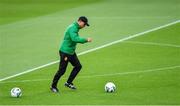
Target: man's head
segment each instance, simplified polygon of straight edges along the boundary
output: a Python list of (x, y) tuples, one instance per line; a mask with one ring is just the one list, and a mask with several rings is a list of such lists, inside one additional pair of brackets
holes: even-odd
[(78, 23), (80, 27), (80, 28), (84, 28), (86, 25), (89, 26), (88, 21), (88, 20), (85, 16), (81, 16), (80, 18), (79, 16)]

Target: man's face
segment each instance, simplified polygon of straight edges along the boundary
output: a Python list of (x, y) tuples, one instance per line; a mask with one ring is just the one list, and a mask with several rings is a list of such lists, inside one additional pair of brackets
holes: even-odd
[(79, 19), (78, 23), (81, 29), (85, 27), (86, 26), (84, 22), (80, 20)]

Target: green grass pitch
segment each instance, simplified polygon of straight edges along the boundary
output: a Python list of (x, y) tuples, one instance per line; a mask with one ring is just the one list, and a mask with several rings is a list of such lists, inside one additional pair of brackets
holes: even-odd
[[(118, 43), (89, 53), (85, 54), (79, 56), (83, 68), (77, 77), (74, 82), (78, 89), (74, 91), (63, 86), (72, 68), (70, 64), (65, 74), (57, 85), (61, 92), (57, 94), (51, 92), (49, 88), (53, 77), (58, 68), (58, 64), (54, 64), (16, 77), (1, 81), (0, 82), (0, 105), (128, 105), (132, 104), (137, 105), (180, 105), (180, 76), (180, 36), (180, 22), (177, 23)], [(176, 21), (180, 19), (178, 0), (153, 0), (149, 1), (139, 0), (101, 0), (97, 1), (93, 0), (86, 0), (82, 2), (78, 0), (61, 1), (55, 0), (37, 0), (31, 0), (27, 1), (19, 0), (0, 0), (0, 27), (0, 80), (2, 79), (51, 62), (59, 59), (58, 52), (59, 45), (63, 37), (63, 33), (66, 27), (82, 15), (86, 15), (89, 19), (91, 26), (80, 31), (80, 35), (87, 37), (92, 37), (94, 41), (88, 44), (78, 45), (77, 54), (112, 42), (121, 39)], [(106, 93), (103, 86), (110, 81), (114, 82), (117, 88), (114, 93)], [(12, 98), (9, 91), (14, 87), (20, 87), (22, 90), (22, 97), (18, 98)]]

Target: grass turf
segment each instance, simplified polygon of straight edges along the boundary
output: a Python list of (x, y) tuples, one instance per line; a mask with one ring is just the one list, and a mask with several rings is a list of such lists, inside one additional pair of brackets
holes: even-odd
[(82, 5), (88, 5), (94, 3), (96, 3), (101, 0), (84, 0), (80, 2), (75, 0), (40, 0), (5, 0), (0, 0), (0, 25), (5, 24), (6, 24), (10, 23), (27, 19), (32, 18), (49, 14), (56, 12), (63, 11), (68, 9), (75, 8)]
[[(167, 1), (161, 0), (153, 0), (149, 1), (139, 0), (134, 1), (128, 0), (116, 0), (110, 1), (106, 1), (94, 2), (84, 5), (79, 5), (74, 8), (68, 8), (64, 10), (57, 10), (54, 14), (54, 11), (44, 9), (41, 11), (51, 11), (51, 13), (43, 14), (39, 14), (39, 16), (30, 17), (26, 17), (22, 20), (18, 21), (16, 20), (8, 24), (0, 25), (0, 49), (1, 47), (0, 56), (0, 72), (0, 79), (19, 73), (24, 71), (53, 61), (58, 60), (58, 51), (59, 45), (63, 38), (63, 34), (66, 27), (74, 21), (81, 15), (85, 15), (89, 18), (89, 22), (91, 26), (80, 31), (80, 35), (84, 37), (91, 37), (94, 39), (94, 43), (83, 45), (78, 45), (77, 53), (88, 50), (119, 39), (129, 36), (136, 33), (142, 32), (149, 29), (175, 21), (179, 19), (179, 14), (178, 9), (179, 11), (178, 0)], [(36, 9), (34, 5), (41, 7), (41, 5), (48, 5), (48, 3), (38, 3), (34, 2), (26, 5), (34, 4), (31, 6), (26, 6), (29, 8)], [(21, 13), (23, 18), (24, 12), (18, 11), (19, 5), (19, 0), (17, 0), (17, 5), (14, 6), (14, 11), (16, 10)], [(61, 7), (54, 6), (50, 4), (49, 7), (60, 9)], [(8, 7), (9, 6), (5, 6), (1, 0), (3, 6), (0, 6), (1, 9)], [(68, 6), (72, 3), (67, 2), (64, 4)], [(31, 11), (30, 14), (36, 14), (36, 11)], [(8, 17), (15, 18), (10, 15)], [(77, 3), (82, 1), (76, 1)], [(26, 11), (21, 9), (19, 10)], [(8, 3), (5, 4), (8, 5)]]
[[(0, 82), (0, 105), (12, 104), (64, 104), (180, 104), (178, 100), (180, 95), (176, 92), (179, 92), (179, 77), (179, 68), (169, 69), (158, 71), (143, 73), (131, 74), (119, 74), (125, 72), (148, 71), (148, 69), (152, 69), (175, 66), (179, 66), (179, 48), (177, 47), (164, 46), (164, 44), (180, 45), (180, 41), (178, 36), (179, 32), (179, 24), (178, 24), (147, 34), (144, 36), (135, 38), (91, 53), (80, 56), (81, 61), (83, 65), (83, 69), (75, 81), (78, 88), (77, 92), (66, 89), (63, 85), (70, 71), (71, 67), (68, 67), (68, 71), (59, 84), (61, 94), (54, 94), (49, 91), (49, 86), (52, 78), (57, 69), (58, 65), (56, 64), (9, 80)], [(11, 3), (6, 3), (11, 1), (0, 0), (1, 5), (0, 8), (2, 14), (0, 29), (0, 44), (1, 48), (0, 55), (0, 79), (40, 65), (45, 64), (58, 59), (58, 55), (57, 52), (59, 43), (63, 36), (63, 32), (68, 25), (79, 16), (83, 14), (89, 17), (91, 26), (79, 33), (85, 37), (91, 36), (94, 40), (93, 43), (85, 45), (78, 45), (78, 53), (128, 36), (140, 32), (174, 21), (179, 19), (179, 11), (178, 0), (167, 1), (161, 0), (153, 0), (149, 1), (139, 0), (120, 0), (93, 2), (89, 4), (83, 5), (78, 0), (76, 6), (72, 8), (72, 4), (68, 2), (63, 4), (64, 7), (58, 7), (58, 4), (41, 1), (37, 3), (33, 0), (32, 3), (24, 3), (20, 0), (15, 0)], [(104, 86), (107, 81), (113, 81), (117, 87), (117, 91), (111, 95), (104, 92)], [(23, 90), (23, 94), (22, 98), (11, 98), (9, 94), (10, 90), (13, 86), (18, 86)], [(17, 17), (11, 17), (11, 14), (4, 13), (4, 9), (10, 12), (17, 11)], [(28, 11), (32, 16), (23, 13)], [(12, 7), (13, 11), (7, 9), (7, 7)], [(41, 9), (45, 7), (49, 9)], [(117, 74), (118, 75), (108, 75), (111, 74)], [(158, 43), (159, 45), (153, 43)]]
[[(0, 89), (1, 91), (0, 97), (1, 104), (25, 104), (23, 105), (32, 104), (36, 105), (59, 104), (78, 104), (76, 105), (87, 104), (111, 105), (120, 104), (156, 104), (160, 105), (165, 104), (180, 104), (179, 99), (180, 95), (176, 92), (180, 92), (178, 88), (179, 88), (180, 84), (179, 82), (180, 78), (179, 79), (180, 71), (179, 73), (180, 66), (179, 55), (180, 51), (179, 47), (171, 47), (158, 45), (140, 44), (136, 44), (137, 41), (142, 42), (155, 42), (160, 44), (162, 43), (166, 43), (179, 45), (178, 37), (180, 24), (177, 24), (172, 26), (153, 32), (147, 34), (121, 43), (80, 56), (80, 59), (84, 67), (82, 71), (77, 78), (75, 82), (78, 88), (76, 91), (70, 90), (64, 87), (63, 85), (66, 80), (66, 78), (70, 71), (71, 65), (68, 69), (67, 72), (63, 78), (59, 83), (60, 93), (56, 94), (50, 92), (49, 88), (51, 80), (58, 66), (58, 64), (53, 65), (9, 80), (0, 83), (1, 87)], [(20, 98), (14, 98), (10, 97), (9, 93), (10, 89), (15, 86), (20, 87), (23, 91), (23, 96)], [(117, 87), (117, 91), (113, 93), (104, 93), (104, 87), (105, 83), (109, 81), (113, 81)], [(145, 71), (161, 68), (171, 67), (172, 66), (178, 66), (177, 68), (167, 69), (157, 71), (147, 72)], [(176, 42), (169, 40), (170, 38), (175, 40)], [(127, 74), (122, 74), (127, 72), (131, 72)], [(103, 75), (101, 76), (95, 76), (97, 75)], [(18, 81), (16, 82), (10, 82), (12, 81)], [(160, 41), (158, 40), (164, 38)], [(141, 71), (143, 72), (136, 72)], [(31, 80), (33, 81), (26, 81)]]

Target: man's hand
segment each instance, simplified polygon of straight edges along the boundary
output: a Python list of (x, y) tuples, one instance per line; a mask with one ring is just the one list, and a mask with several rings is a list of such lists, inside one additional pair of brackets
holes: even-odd
[(92, 38), (87, 38), (88, 43), (89, 42), (92, 42)]

